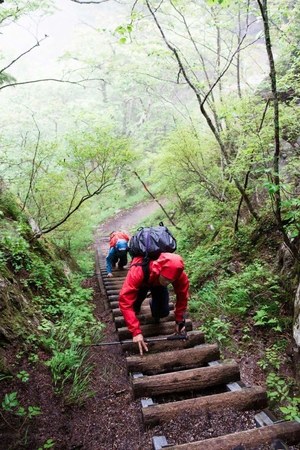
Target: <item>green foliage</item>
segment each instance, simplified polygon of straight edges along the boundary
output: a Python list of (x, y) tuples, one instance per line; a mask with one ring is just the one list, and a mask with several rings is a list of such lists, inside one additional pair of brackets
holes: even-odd
[(23, 370), (21, 371), (17, 374), (17, 378), (19, 378), (22, 382), (26, 382), (25, 383), (29, 381), (29, 373)]
[(118, 26), (115, 30), (115, 34), (120, 36), (119, 41), (119, 43), (124, 44), (125, 44), (130, 37), (133, 30), (133, 26), (132, 23), (121, 26), (123, 25)]
[(300, 225), (300, 200), (296, 198), (292, 198), (282, 202), (282, 205), (284, 209), (284, 214), (285, 218), (288, 222), (288, 224), (287, 228), (292, 238), (297, 238), (295, 237), (299, 236), (300, 228), (299, 223)]
[(45, 364), (50, 368), (57, 392), (64, 393), (65, 397), (68, 402), (75, 402), (79, 403), (92, 393), (88, 390), (88, 385), (92, 368), (87, 362), (87, 352), (84, 347), (89, 344), (95, 339), (100, 337), (103, 325), (97, 321), (93, 314), (93, 309), (90, 303), (91, 297), (91, 289), (83, 289), (80, 285), (81, 279), (74, 277), (69, 288), (63, 287), (52, 291), (52, 295), (42, 305), (42, 309), (47, 319), (42, 320), (38, 330), (42, 333), (39, 339), (40, 343), (51, 351), (52, 356)]
[[(256, 308), (256, 312), (254, 316), (254, 321), (256, 325), (269, 325), (274, 329), (280, 331), (279, 320), (277, 317), (279, 308), (279, 302), (275, 300), (279, 295), (281, 289), (278, 276), (274, 274), (269, 270), (268, 266), (257, 260), (252, 263), (239, 268), (240, 272), (228, 274), (223, 268), (223, 274), (219, 266), (218, 277), (215, 281), (208, 281), (204, 283), (202, 288), (193, 296), (190, 302), (190, 312), (199, 317), (198, 311), (204, 316), (214, 316), (215, 314), (236, 315), (244, 315), (251, 309)], [(213, 263), (207, 254), (205, 262)], [(210, 278), (211, 273), (206, 269), (205, 276)], [(216, 270), (215, 265), (211, 265), (212, 274)], [(255, 306), (260, 304), (259, 309)]]
[(6, 261), (10, 262), (15, 270), (18, 271), (24, 267), (27, 271), (31, 266), (31, 261), (29, 253), (29, 244), (22, 236), (14, 234), (14, 232), (4, 231), (0, 238), (0, 246), (2, 249), (3, 259), (5, 258)]
[(275, 330), (276, 331), (282, 331), (282, 329), (280, 325), (280, 319), (279, 314), (280, 306), (279, 302), (275, 301), (270, 305), (264, 305), (260, 308), (257, 309), (254, 316), (253, 317), (254, 325), (257, 326), (268, 326)]
[(300, 412), (299, 414), (300, 408), (300, 399), (299, 397), (290, 398), (286, 405), (279, 408), (280, 410), (283, 414), (285, 420), (295, 420), (299, 422), (300, 422)]
[(283, 350), (282, 345), (274, 344), (274, 345), (268, 348), (266, 348), (264, 358), (262, 359), (258, 362), (258, 366), (262, 368), (264, 370), (275, 370), (273, 369), (279, 370), (280, 367), (282, 362), (282, 358), (281, 354), (282, 350)]
[(37, 449), (39, 450), (44, 450), (53, 448), (55, 445), (55, 441), (54, 441), (51, 439), (47, 439), (47, 441), (43, 444), (42, 445), (42, 446)]
[(35, 255), (33, 255), (31, 259), (31, 264), (29, 277), (27, 279), (27, 283), (32, 286), (36, 287), (38, 289), (42, 289), (51, 291), (54, 287), (56, 279), (54, 274), (54, 270), (53, 263), (48, 263), (43, 260)]
[(197, 286), (205, 279), (214, 277), (219, 271), (223, 271), (226, 267), (232, 256), (233, 244), (228, 237), (224, 237), (224, 239), (212, 244), (200, 245), (185, 257), (187, 271), (191, 274), (190, 277), (191, 284)]
[(266, 382), (268, 390), (268, 397), (271, 403), (272, 404), (281, 403), (287, 401), (290, 397), (289, 398), (290, 393), (291, 383), (288, 383), (286, 379), (282, 378), (274, 372), (270, 372), (267, 377)]
[(2, 190), (1, 186), (0, 189), (0, 212), (1, 210), (0, 219), (0, 225), (2, 220), (6, 217), (8, 217), (14, 220), (17, 220), (21, 218), (21, 209), (17, 202), (16, 203), (16, 199), (12, 193), (6, 190)]
[(9, 74), (5, 72), (2, 72), (0, 75), (0, 85), (6, 84), (10, 84), (16, 82), (16, 79), (12, 76)]
[(205, 337), (210, 341), (216, 341), (220, 343), (224, 343), (229, 340), (229, 335), (231, 326), (229, 322), (224, 319), (217, 318), (215, 317), (210, 321), (206, 321), (205, 324), (201, 326), (201, 328), (204, 332), (205, 333)]
[(18, 399), (18, 393), (15, 391), (5, 395), (1, 405), (3, 410), (7, 412), (9, 412), (17, 416), (23, 417), (26, 419), (32, 419), (32, 418), (41, 414), (41, 410), (39, 407), (35, 406), (28, 406), (28, 408), (25, 407), (21, 405)]

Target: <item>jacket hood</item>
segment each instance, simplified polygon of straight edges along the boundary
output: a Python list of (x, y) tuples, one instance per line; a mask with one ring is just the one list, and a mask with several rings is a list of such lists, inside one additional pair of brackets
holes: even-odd
[(153, 261), (153, 271), (162, 276), (170, 280), (174, 281), (179, 278), (182, 273), (184, 269), (184, 264), (183, 259), (179, 255), (172, 253), (162, 253), (157, 260)]

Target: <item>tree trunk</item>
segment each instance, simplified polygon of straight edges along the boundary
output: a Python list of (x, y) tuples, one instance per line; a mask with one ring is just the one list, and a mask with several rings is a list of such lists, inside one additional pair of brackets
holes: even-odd
[(295, 259), (299, 259), (299, 253), (297, 248), (290, 239), (286, 232), (282, 221), (281, 198), (281, 193), (280, 170), (279, 164), (280, 156), (280, 127), (279, 102), (277, 88), (277, 78), (270, 34), (268, 13), (267, 0), (257, 0), (263, 21), (266, 45), (266, 49), (269, 61), (271, 86), (273, 98), (273, 103), (274, 113), (273, 117), (274, 129), (274, 142), (273, 165), (273, 171), (272, 178), (276, 188), (274, 193), (275, 213), (278, 229), (282, 234), (285, 243), (288, 248)]

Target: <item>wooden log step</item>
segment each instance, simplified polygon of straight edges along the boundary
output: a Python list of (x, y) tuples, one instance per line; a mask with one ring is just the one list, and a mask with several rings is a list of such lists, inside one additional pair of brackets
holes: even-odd
[(133, 391), (135, 398), (142, 397), (149, 397), (177, 392), (187, 392), (195, 390), (199, 390), (214, 386), (225, 384), (231, 381), (236, 381), (240, 379), (239, 365), (234, 361), (225, 361), (218, 366), (197, 368), (193, 369), (143, 377), (134, 379), (132, 381)]
[(119, 292), (122, 288), (122, 283), (118, 284), (113, 284), (109, 283), (111, 284), (104, 283), (104, 288), (105, 286), (106, 291), (115, 290), (117, 289)]
[[(137, 316), (139, 320), (142, 325), (155, 323), (155, 319), (152, 316), (151, 311), (148, 312), (150, 313), (145, 314), (139, 313)], [(114, 321), (117, 328), (124, 327), (125, 325), (125, 321), (122, 315), (118, 317), (115, 317)], [(161, 322), (165, 322), (172, 321), (174, 324), (175, 318), (174, 311), (173, 311), (166, 317), (161, 319)]]
[[(172, 341), (167, 340), (158, 342), (150, 343), (148, 345), (149, 353), (154, 353), (163, 352), (176, 349), (181, 349), (190, 348), (203, 343), (205, 338), (203, 332), (199, 331), (192, 331), (187, 333), (187, 340), (179, 341), (176, 340)], [(137, 344), (129, 343), (131, 344), (122, 344), (122, 351), (127, 351), (133, 353), (139, 353)]]
[[(112, 295), (108, 296), (108, 301), (111, 308), (112, 309), (120, 308), (119, 307), (119, 295)], [(143, 303), (143, 305), (141, 309), (141, 313), (143, 311), (143, 307), (146, 306), (149, 308), (149, 312), (150, 311), (149, 300), (150, 299), (146, 299)], [(174, 309), (174, 305), (173, 307), (170, 307), (170, 309)], [(122, 315), (121, 311), (120, 310), (120, 315)]]
[[(164, 322), (157, 324), (152, 324), (142, 325), (141, 328), (144, 337), (148, 337), (160, 335), (170, 335), (174, 333), (174, 322)], [(128, 327), (124, 327), (118, 329), (119, 340), (131, 339), (131, 334), (127, 328)], [(187, 319), (185, 327), (187, 331), (192, 331), (192, 323), (190, 319)]]
[(103, 280), (107, 280), (116, 279), (120, 280), (121, 279), (125, 280), (127, 273), (128, 272), (121, 272), (113, 271), (113, 278), (107, 277), (107, 271), (105, 270), (100, 270), (101, 275), (103, 278)]
[(121, 279), (114, 279), (109, 278), (104, 280), (104, 284), (107, 288), (116, 287), (121, 287), (123, 284), (123, 280)]
[(106, 289), (106, 294), (107, 292), (108, 297), (112, 295), (119, 295), (120, 289), (115, 288), (113, 289)]
[[(141, 310), (139, 314), (136, 316), (140, 317), (140, 315), (147, 314), (151, 314), (151, 310), (149, 304), (149, 298), (147, 302), (147, 300), (145, 300), (141, 308)], [(117, 317), (122, 316), (122, 313), (119, 307), (112, 309), (113, 317)], [(174, 310), (174, 305), (173, 303), (169, 303), (170, 312)]]
[(233, 408), (240, 411), (255, 409), (266, 408), (268, 401), (266, 391), (261, 387), (251, 387), (247, 388), (244, 388), (238, 391), (233, 391), (189, 399), (185, 400), (160, 404), (154, 404), (142, 409), (144, 424), (149, 426), (168, 421), (175, 418), (178, 415), (187, 411), (193, 413), (197, 411), (219, 411), (223, 408)]
[(118, 309), (119, 303), (117, 299), (109, 301), (109, 305), (112, 310), (119, 309), (119, 307)]
[(205, 364), (209, 361), (215, 360), (220, 358), (220, 352), (217, 344), (206, 344), (189, 349), (168, 351), (160, 355), (146, 354), (143, 356), (131, 356), (126, 358), (128, 372), (141, 372), (147, 375), (162, 373), (174, 369), (189, 369), (203, 366)]
[(110, 295), (109, 294), (108, 299), (110, 305), (110, 307), (112, 303), (115, 302), (118, 304), (119, 295)]
[(227, 450), (231, 450), (235, 448), (254, 449), (260, 445), (267, 444), (271, 445), (274, 440), (279, 439), (291, 445), (300, 443), (300, 422), (292, 421), (289, 422), (282, 422), (260, 428), (243, 431), (204, 440), (180, 445), (168, 446), (168, 450), (214, 450), (218, 449)]
[(120, 290), (121, 292), (121, 287), (116, 286), (112, 287), (103, 286), (105, 287), (106, 294), (109, 296), (114, 295), (115, 295), (119, 296)]

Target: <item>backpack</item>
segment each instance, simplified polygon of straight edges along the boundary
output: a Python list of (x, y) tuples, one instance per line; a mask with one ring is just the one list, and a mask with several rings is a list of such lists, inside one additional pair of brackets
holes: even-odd
[(143, 256), (150, 259), (157, 259), (161, 253), (166, 252), (173, 253), (176, 249), (177, 245), (176, 240), (167, 227), (163, 225), (163, 222), (159, 222), (159, 226), (151, 227), (143, 227), (139, 228), (136, 234), (132, 236), (129, 242), (129, 252), (132, 257), (139, 256)]
[(159, 226), (151, 227), (143, 227), (139, 228), (136, 234), (132, 236), (129, 242), (129, 253), (131, 257), (140, 256), (144, 256), (143, 262), (134, 264), (132, 265), (142, 266), (144, 274), (144, 281), (147, 282), (149, 278), (149, 261), (157, 259), (161, 253), (165, 252), (174, 253), (177, 247), (176, 240), (167, 227), (163, 225), (163, 222), (159, 222)]

